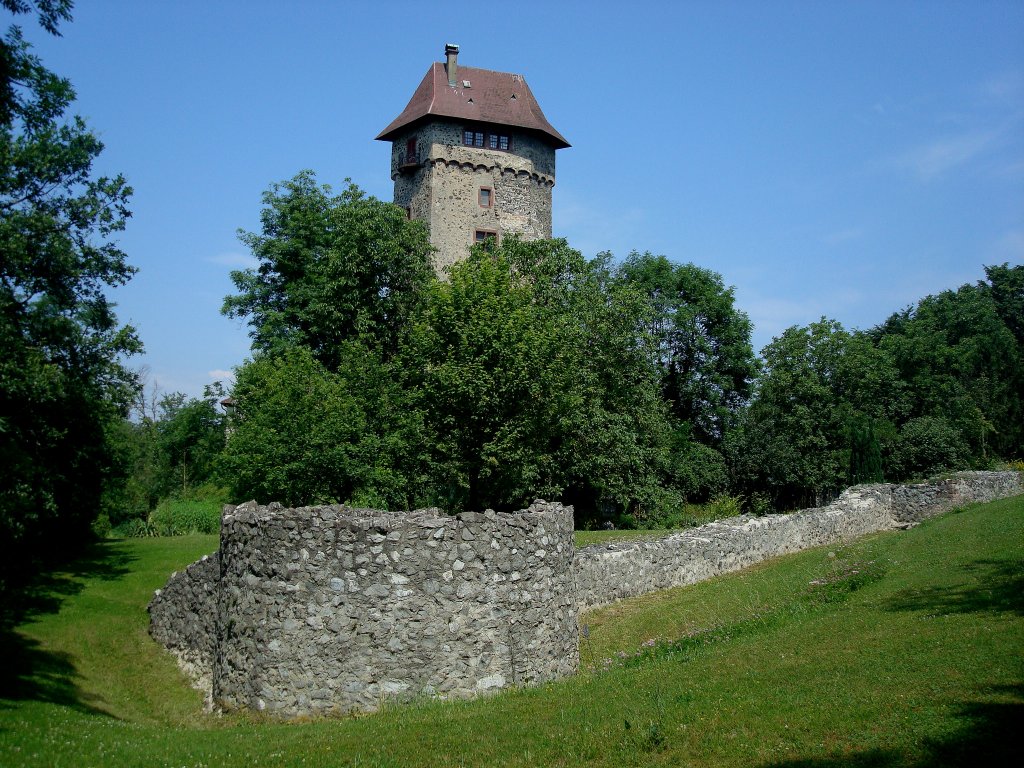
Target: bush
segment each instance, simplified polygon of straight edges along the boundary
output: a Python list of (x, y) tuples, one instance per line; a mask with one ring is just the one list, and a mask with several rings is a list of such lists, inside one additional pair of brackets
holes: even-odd
[(743, 513), (743, 496), (733, 496), (723, 493), (715, 497), (707, 506), (709, 511), (714, 515), (711, 519), (716, 520), (737, 516)]
[(750, 496), (745, 506), (748, 513), (759, 517), (775, 513), (774, 505), (770, 497), (763, 493), (755, 493)]
[(178, 496), (179, 499), (187, 501), (204, 502), (211, 502), (221, 505), (230, 503), (230, 492), (228, 488), (209, 482), (190, 489), (186, 496)]
[(100, 539), (106, 538), (110, 536), (112, 531), (112, 527), (110, 519), (106, 513), (100, 513), (91, 525), (93, 535)]
[(889, 476), (895, 480), (903, 480), (916, 477), (924, 477), (945, 471), (965, 468), (969, 459), (969, 450), (962, 433), (942, 417), (926, 417), (913, 418), (902, 427), (894, 444), (889, 459)]
[(168, 499), (161, 502), (150, 516), (148, 523), (158, 536), (172, 536), (192, 534), (217, 534), (220, 530), (221, 504), (217, 501), (208, 501)]
[(728, 472), (725, 459), (720, 452), (708, 446), (694, 442), (677, 434), (674, 438), (674, 444), (668, 460), (668, 472), (671, 485), (689, 501), (703, 501), (711, 499), (724, 492), (728, 485)]

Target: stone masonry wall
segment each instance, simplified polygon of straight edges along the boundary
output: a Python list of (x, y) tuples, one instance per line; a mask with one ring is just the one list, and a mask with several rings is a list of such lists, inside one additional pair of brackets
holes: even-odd
[(211, 674), (216, 651), (216, 623), (220, 574), (219, 552), (215, 552), (193, 563), (183, 570), (172, 574), (164, 588), (157, 590), (149, 606), (151, 636), (178, 657), (180, 665), (202, 690), (209, 691), (212, 687)]
[(657, 539), (573, 549), (572, 509), (537, 501), (529, 509), (510, 514), (488, 511), (443, 518), (436, 510), (390, 513), (334, 506), (291, 509), (249, 503), (224, 510), (220, 551), (174, 574), (149, 604), (152, 636), (175, 653), (222, 709), (249, 708), (286, 716), (378, 708), (383, 699), (421, 696), (464, 697), (511, 685), (544, 681), (573, 673), (578, 668), (578, 612), (660, 589), (693, 583), (777, 556), (886, 529), (906, 527), (957, 506), (1024, 493), (1021, 473), (974, 472), (924, 484), (859, 486), (845, 491), (833, 505), (782, 515), (731, 518)]
[[(249, 708), (284, 716), (376, 709), (385, 698), (407, 699), (418, 696), (464, 697), (509, 685), (539, 682), (573, 673), (579, 664), (573, 566), (572, 509), (540, 502), (514, 515), (489, 512), (443, 517), (430, 510), (408, 513), (389, 513), (334, 507), (283, 508), (249, 503), (227, 511), (223, 519), (218, 578), (213, 587), (217, 600), (213, 633), (212, 694), (214, 704), (224, 709)], [(168, 605), (170, 596), (190, 598), (176, 577), (150, 607), (155, 636), (167, 645), (205, 646), (199, 635), (211, 625), (191, 625), (179, 639), (166, 629), (184, 609)]]
[[(392, 147), (392, 178), (395, 182), (394, 203), (408, 209), (411, 217), (428, 222), (431, 242), (438, 250), (434, 257), (435, 270), (443, 277), (445, 268), (466, 258), (477, 230), (497, 232), (499, 239), (514, 233), (525, 240), (544, 239), (552, 237), (552, 189), (555, 183), (555, 150), (543, 140), (528, 132), (506, 127), (500, 129), (512, 137), (512, 151), (462, 146), (462, 122), (432, 121), (395, 135)], [(401, 172), (409, 138), (416, 138), (419, 167), (412, 171)], [(492, 190), (491, 207), (479, 206), (479, 191), (483, 186)]]
[(1021, 475), (1015, 472), (965, 472), (947, 479), (909, 485), (888, 485), (891, 495), (891, 513), (896, 524), (912, 524), (965, 504), (976, 502), (986, 502), (1019, 494), (1024, 492)]
[(581, 611), (660, 589), (691, 584), (728, 572), (738, 570), (773, 557), (852, 538), (880, 530), (904, 527), (958, 506), (977, 501), (986, 501), (1024, 493), (1020, 474), (1013, 472), (973, 472), (960, 474), (951, 479), (904, 486), (887, 484), (851, 487), (836, 501), (825, 507), (757, 518), (746, 516), (730, 518), (653, 540), (589, 546), (576, 553), (577, 591)]

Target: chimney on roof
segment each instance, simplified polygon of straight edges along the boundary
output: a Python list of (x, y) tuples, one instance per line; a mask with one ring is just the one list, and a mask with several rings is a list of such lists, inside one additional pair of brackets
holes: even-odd
[(457, 84), (457, 59), (459, 51), (459, 45), (448, 43), (445, 47), (446, 62), (445, 66), (448, 78), (448, 84), (453, 87)]

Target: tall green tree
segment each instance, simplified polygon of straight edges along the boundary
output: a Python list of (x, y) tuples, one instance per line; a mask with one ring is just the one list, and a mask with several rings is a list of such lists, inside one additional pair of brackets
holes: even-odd
[(910, 396), (910, 418), (931, 417), (942, 419), (967, 440), (969, 453), (979, 462), (995, 456), (1020, 455), (1024, 450), (1024, 345), (1021, 340), (1018, 309), (1024, 305), (1024, 266), (1010, 267), (987, 267), (988, 280), (925, 297), (914, 306), (891, 316), (885, 323), (869, 332), (874, 341), (894, 362)]
[(217, 383), (206, 386), (203, 398), (188, 398), (182, 393), (174, 393), (164, 396), (159, 403), (160, 414), (155, 425), (158, 451), (160, 459), (158, 487), (161, 496), (172, 494), (187, 496), (191, 490), (214, 479), (218, 459), (225, 445), (225, 417), (218, 407), (218, 401), (225, 396), (222, 386)]
[(376, 354), (356, 342), (344, 342), (335, 352), (339, 370), (328, 370), (307, 347), (298, 346), (273, 354), (261, 353), (238, 370), (233, 395), (236, 405), (230, 421), (231, 433), (221, 460), (221, 473), (237, 500), (254, 498), (262, 502), (278, 501), (287, 504), (340, 503), (405, 510), (420, 505), (421, 479), (416, 473), (419, 438), (417, 415), (395, 383), (395, 376)]
[(402, 352), (401, 365), (431, 441), (431, 470), (441, 502), (451, 508), (515, 508), (539, 496), (576, 503), (578, 517), (647, 508), (659, 489), (658, 471), (668, 434), (650, 339), (638, 331), (650, 306), (638, 292), (614, 280), (605, 261), (588, 262), (562, 240), (523, 242), (510, 238), (498, 245), (476, 246), (468, 260), (452, 268), (449, 282), (435, 284)]
[[(112, 446), (112, 433), (131, 400), (136, 378), (121, 365), (121, 357), (142, 349), (133, 329), (118, 324), (106, 290), (125, 283), (134, 271), (114, 239), (129, 217), (128, 202), (131, 192), (123, 177), (96, 177), (91, 166), (103, 146), (80, 118), (64, 116), (75, 95), (70, 83), (45, 69), (14, 27), (5, 37), (3, 55), (7, 79), (0, 82), (5, 119), (0, 124), (0, 467), (0, 564), (19, 563), (37, 540), (47, 539), (49, 553), (82, 543), (107, 488), (123, 474)], [(44, 25), (66, 18), (67, 3), (37, 2)], [(28, 11), (29, 3), (4, 2), (8, 10)]]
[[(22, 92), (31, 76), (30, 63), (26, 61), (20, 27), (11, 24), (4, 38), (0, 40), (0, 123), (11, 123), (26, 100)], [(72, 3), (68, 0), (0, 0), (0, 7), (14, 15), (26, 14), (35, 9), (38, 22), (43, 29), (53, 35), (60, 36), (59, 26), (61, 22), (70, 21)]]
[(402, 209), (367, 196), (351, 182), (337, 195), (327, 185), (319, 186), (312, 171), (305, 171), (288, 181), (274, 185), (263, 195), (262, 232), (240, 232), (241, 239), (260, 262), (257, 268), (231, 272), (238, 294), (226, 297), (222, 311), (230, 317), (247, 319), (255, 350), (274, 353), (296, 345), (306, 347), (331, 370), (339, 365), (338, 351), (345, 342), (355, 340), (389, 358), (396, 351), (400, 333), (420, 302), (425, 285), (434, 280), (430, 260), (432, 249), (422, 222), (408, 220)]
[(751, 343), (752, 325), (747, 315), (735, 307), (733, 289), (725, 286), (720, 275), (692, 264), (674, 264), (665, 257), (633, 252), (618, 269), (619, 278), (648, 297), (653, 310), (649, 317), (649, 333), (655, 339), (663, 392), (675, 417), (688, 425), (693, 437), (705, 445), (719, 446), (736, 413), (747, 403), (757, 371), (757, 363)]
[(779, 507), (796, 507), (820, 503), (837, 492), (849, 481), (852, 442), (858, 425), (865, 424), (889, 429), (905, 414), (906, 402), (896, 369), (886, 352), (875, 347), (866, 335), (845, 331), (839, 323), (824, 319), (805, 327), (790, 327), (763, 350), (765, 370), (758, 382), (755, 395), (736, 432), (730, 436), (729, 451), (734, 478), (739, 488), (749, 493), (768, 493)]

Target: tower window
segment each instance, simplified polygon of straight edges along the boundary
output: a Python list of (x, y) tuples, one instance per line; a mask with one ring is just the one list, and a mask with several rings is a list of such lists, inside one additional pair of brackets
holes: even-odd
[(476, 230), (474, 236), (475, 243), (483, 243), (489, 240), (497, 240), (497, 232), (488, 230)]
[(487, 208), (492, 208), (492, 189), (488, 187), (481, 187), (479, 190), (479, 195), (478, 199), (480, 207)]
[(468, 146), (481, 147), (485, 146), (485, 133), (471, 130), (463, 130), (463, 145)]
[(504, 151), (508, 151), (510, 147), (510, 137), (506, 135), (494, 134), (490, 134), (488, 137), (488, 144), (489, 148)]
[(505, 151), (509, 151), (512, 146), (511, 138), (509, 135), (497, 134), (486, 134), (482, 132), (467, 129), (463, 131), (463, 146), (484, 147), (496, 150)]

